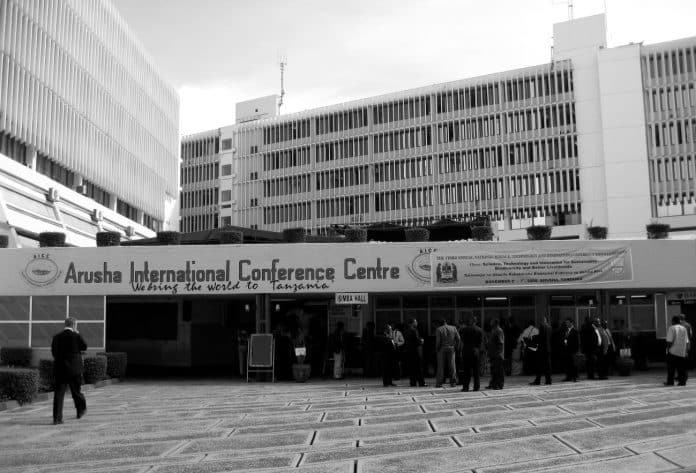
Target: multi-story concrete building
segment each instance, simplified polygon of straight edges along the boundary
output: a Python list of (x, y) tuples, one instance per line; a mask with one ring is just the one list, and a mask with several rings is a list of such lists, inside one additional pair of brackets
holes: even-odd
[[(554, 49), (551, 63), (415, 89), (282, 116), (257, 112), (261, 118), (184, 139), (183, 149), (212, 134), (220, 145), (208, 159), (220, 166), (220, 176), (209, 188), (220, 187), (214, 223), (273, 230), (300, 226), (319, 233), (331, 225), (388, 222), (419, 226), (445, 217), (466, 220), (485, 215), (492, 221), (499, 240), (522, 239), (527, 226), (540, 223), (553, 225), (555, 238), (585, 238), (587, 225), (608, 226), (610, 238), (644, 237), (646, 225), (653, 220), (671, 224), (673, 233), (692, 231), (696, 226), (694, 159), (696, 124), (696, 38), (646, 46), (638, 43), (607, 49), (605, 15), (597, 15), (554, 25)], [(183, 200), (184, 212), (206, 212), (201, 203), (188, 210)], [(182, 226), (184, 230), (203, 229), (200, 223)]]
[(121, 231), (126, 238), (150, 237), (156, 230), (178, 227), (178, 197), (179, 147), (178, 126), (179, 100), (175, 89), (167, 83), (109, 0), (69, 0), (51, 1), (0, 0), (0, 233), (10, 234), (10, 246), (34, 246), (38, 232), (61, 231), (66, 233), (68, 244), (83, 246), (94, 245), (94, 235), (101, 230)]

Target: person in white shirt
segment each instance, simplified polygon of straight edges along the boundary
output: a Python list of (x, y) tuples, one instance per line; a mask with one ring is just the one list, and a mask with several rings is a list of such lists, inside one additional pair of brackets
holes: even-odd
[(392, 336), (396, 350), (394, 358), (394, 379), (399, 380), (401, 376), (402, 369), (401, 368), (401, 364), (403, 361), (403, 347), (405, 342), (404, 337), (402, 332), (397, 324), (392, 324), (393, 330), (393, 334)]
[(690, 347), (689, 335), (687, 329), (681, 324), (681, 320), (679, 316), (672, 317), (672, 325), (669, 327), (666, 338), (667, 346), (667, 380), (664, 384), (668, 386), (674, 385), (675, 376), (675, 369), (677, 373), (676, 379), (679, 386), (685, 386), (688, 377), (687, 364), (687, 358)]

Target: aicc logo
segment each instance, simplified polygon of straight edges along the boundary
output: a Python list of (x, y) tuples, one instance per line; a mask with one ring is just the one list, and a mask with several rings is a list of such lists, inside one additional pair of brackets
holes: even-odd
[(430, 254), (437, 250), (433, 248), (420, 248), (419, 253), (406, 268), (409, 274), (414, 280), (423, 284), (431, 284), (431, 275)]
[(26, 266), (22, 274), (27, 282), (35, 286), (46, 286), (55, 282), (60, 275), (61, 272), (56, 263), (52, 260), (48, 254), (36, 254)]

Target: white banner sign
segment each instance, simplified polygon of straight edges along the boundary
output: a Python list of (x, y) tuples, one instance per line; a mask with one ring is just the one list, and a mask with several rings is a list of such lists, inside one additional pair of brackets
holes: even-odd
[(337, 293), (335, 296), (335, 303), (340, 305), (351, 304), (368, 304), (368, 293)]

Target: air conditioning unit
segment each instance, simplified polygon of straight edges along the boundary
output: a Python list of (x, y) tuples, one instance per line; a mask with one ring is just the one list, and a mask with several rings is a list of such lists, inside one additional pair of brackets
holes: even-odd
[(78, 185), (77, 187), (76, 185), (75, 191), (80, 194), (85, 195), (87, 194), (87, 186), (85, 185)]
[(59, 192), (57, 188), (49, 188), (47, 196), (47, 200), (50, 202), (56, 202), (60, 200), (60, 197)]
[(103, 213), (101, 209), (93, 209), (92, 214), (91, 212), (91, 217), (94, 222), (98, 222), (103, 220)]
[(130, 226), (126, 227), (126, 234), (129, 238), (130, 237), (134, 236), (135, 232), (135, 231), (134, 227)]

